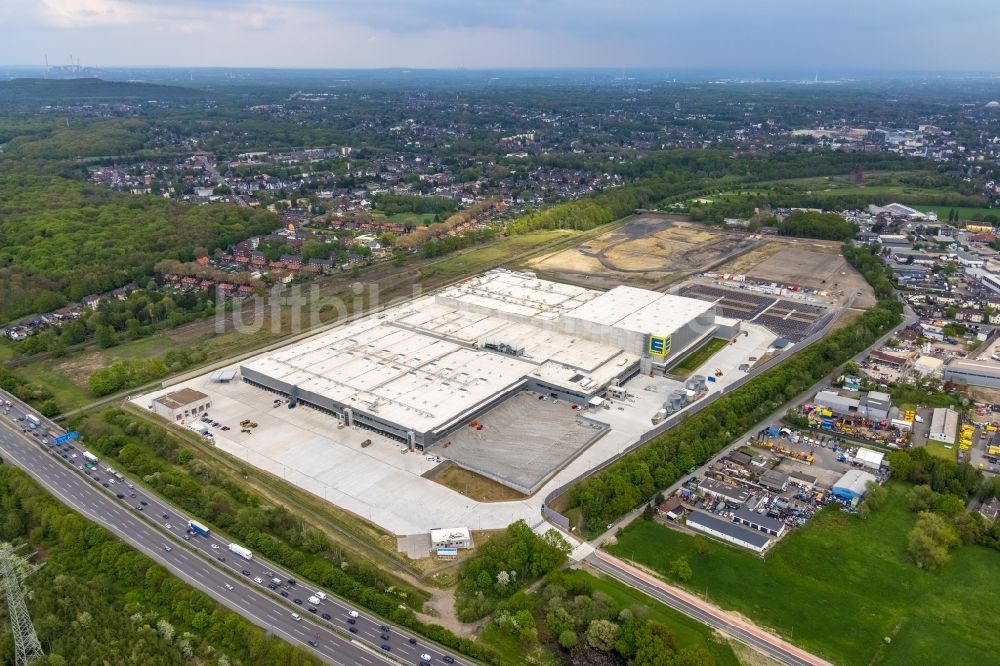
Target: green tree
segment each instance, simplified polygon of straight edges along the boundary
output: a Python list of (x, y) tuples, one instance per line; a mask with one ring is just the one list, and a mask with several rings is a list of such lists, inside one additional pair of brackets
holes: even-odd
[(669, 574), (676, 579), (682, 582), (686, 582), (690, 580), (693, 575), (693, 571), (686, 557), (680, 557), (671, 562), (669, 570)]
[(589, 623), (586, 633), (587, 644), (596, 649), (603, 651), (609, 651), (614, 649), (619, 633), (619, 628), (617, 624), (608, 620), (600, 619), (596, 619)]
[(917, 522), (908, 535), (908, 551), (919, 568), (931, 570), (939, 569), (946, 565), (950, 558), (949, 551), (960, 544), (960, 539), (955, 529), (940, 516), (928, 511), (923, 511), (918, 516)]
[(114, 331), (109, 325), (103, 324), (98, 326), (95, 332), (95, 340), (100, 348), (107, 348), (117, 345), (117, 340)]
[(578, 637), (576, 632), (567, 628), (558, 634), (558, 639), (560, 646), (567, 650), (571, 650), (577, 646), (578, 642)]

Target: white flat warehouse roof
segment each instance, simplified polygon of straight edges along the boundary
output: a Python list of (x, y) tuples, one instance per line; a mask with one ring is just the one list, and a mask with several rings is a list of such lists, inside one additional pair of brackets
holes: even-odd
[(635, 352), (607, 342), (606, 330), (594, 335), (583, 325), (577, 334), (563, 329), (577, 329), (578, 320), (596, 322), (633, 333), (669, 335), (703, 313), (714, 312), (714, 303), (628, 287), (618, 287), (606, 293), (539, 279), (530, 274), (497, 269), (468, 280), (433, 296), (422, 297), (351, 322), (244, 363), (242, 367), (274, 380), (421, 434), (438, 430), (531, 378), (584, 395), (598, 390), (639, 360)]
[(338, 402), (421, 431), (429, 431), (449, 422), (467, 410), (518, 383), (534, 369), (534, 365), (509, 356), (480, 351), (394, 326), (388, 319), (365, 319), (336, 329), (244, 364), (247, 368)]
[(669, 335), (703, 314), (714, 309), (714, 304), (707, 301), (651, 291), (627, 286), (619, 286), (598, 296), (566, 314), (566, 317), (597, 323), (643, 334)]

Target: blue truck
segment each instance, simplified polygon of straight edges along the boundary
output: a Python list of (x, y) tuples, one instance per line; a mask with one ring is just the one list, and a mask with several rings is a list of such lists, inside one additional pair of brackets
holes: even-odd
[(196, 521), (190, 520), (188, 523), (188, 528), (193, 532), (202, 536), (206, 537), (210, 535), (210, 530), (206, 527)]

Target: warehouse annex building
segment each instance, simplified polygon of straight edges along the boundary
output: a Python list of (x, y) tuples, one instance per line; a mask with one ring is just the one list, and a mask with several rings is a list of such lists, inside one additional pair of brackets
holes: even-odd
[(719, 317), (712, 302), (623, 286), (604, 292), (539, 279), (532, 274), (496, 269), (441, 291), (360, 319), (242, 364), (240, 373), (244, 382), (287, 396), (293, 404), (302, 403), (328, 413), (347, 424), (371, 429), (416, 448), (428, 447), (523, 389), (585, 406), (593, 403), (612, 386), (621, 385), (636, 374), (666, 369), (712, 337), (734, 337), (739, 331), (739, 321)]

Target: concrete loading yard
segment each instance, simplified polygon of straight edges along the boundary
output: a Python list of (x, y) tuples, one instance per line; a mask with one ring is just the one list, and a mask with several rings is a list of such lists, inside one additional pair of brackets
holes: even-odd
[[(628, 349), (554, 330), (551, 302), (543, 314), (538, 298), (528, 301), (541, 316), (517, 321), (493, 313), (464, 311), (436, 299), (437, 293), (336, 328), (280, 350), (247, 360), (241, 366), (254, 368), (259, 360), (280, 356), (314, 377), (320, 361), (308, 354), (338, 354), (348, 370), (370, 369), (372, 374), (333, 374), (343, 384), (348, 380), (400, 400), (406, 396), (385, 379), (413, 382), (414, 374), (448, 382), (458, 395), (466, 395), (459, 375), (473, 365), (451, 366), (450, 358), (470, 359), (470, 363), (500, 363), (500, 369), (527, 366), (528, 372), (478, 401), (452, 403), (426, 388), (413, 394), (422, 402), (414, 406), (429, 413), (442, 404), (441, 423), (454, 419), (454, 428), (428, 445), (425, 454), (411, 453), (408, 443), (312, 407), (299, 393), (295, 409), (289, 409), (289, 395), (249, 384), (238, 367), (234, 382), (215, 382), (209, 372), (132, 400), (145, 409), (155, 397), (190, 386), (212, 397), (211, 418), (230, 430), (211, 429), (215, 446), (400, 535), (417, 534), (439, 525), (466, 525), (473, 529), (493, 529), (522, 518), (534, 524), (547, 491), (618, 454), (652, 427), (651, 419), (674, 391), (685, 389), (683, 384), (660, 371), (716, 333), (729, 333), (730, 320), (718, 319), (724, 328), (663, 329), (663, 337), (681, 341), (655, 360), (641, 349)], [(775, 336), (762, 327), (746, 324), (737, 336), (692, 373), (716, 377), (708, 386), (709, 395), (746, 375), (737, 368), (767, 353)], [(488, 502), (471, 499), (426, 477), (442, 463), (460, 464), (476, 473), (536, 492), (523, 500)], [(399, 361), (382, 356), (386, 351), (404, 352), (391, 344), (404, 339), (418, 345)], [(521, 283), (538, 279), (501, 270), (494, 279)], [(570, 301), (579, 288), (559, 284), (563, 298)], [(238, 425), (247, 418), (258, 425), (246, 433)], [(404, 369), (400, 362), (416, 363), (418, 356), (425, 367)], [(382, 418), (391, 413), (386, 401), (375, 415)], [(558, 428), (544, 428), (548, 412)], [(357, 337), (370, 329), (384, 337)], [(581, 289), (585, 295), (595, 299), (603, 293)], [(474, 419), (483, 425), (482, 431), (469, 426)], [(455, 411), (475, 407), (459, 418)], [(610, 391), (617, 378), (622, 390)], [(595, 407), (589, 401), (606, 395)], [(450, 379), (440, 379), (450, 367)], [(540, 327), (531, 321), (550, 321)]]

